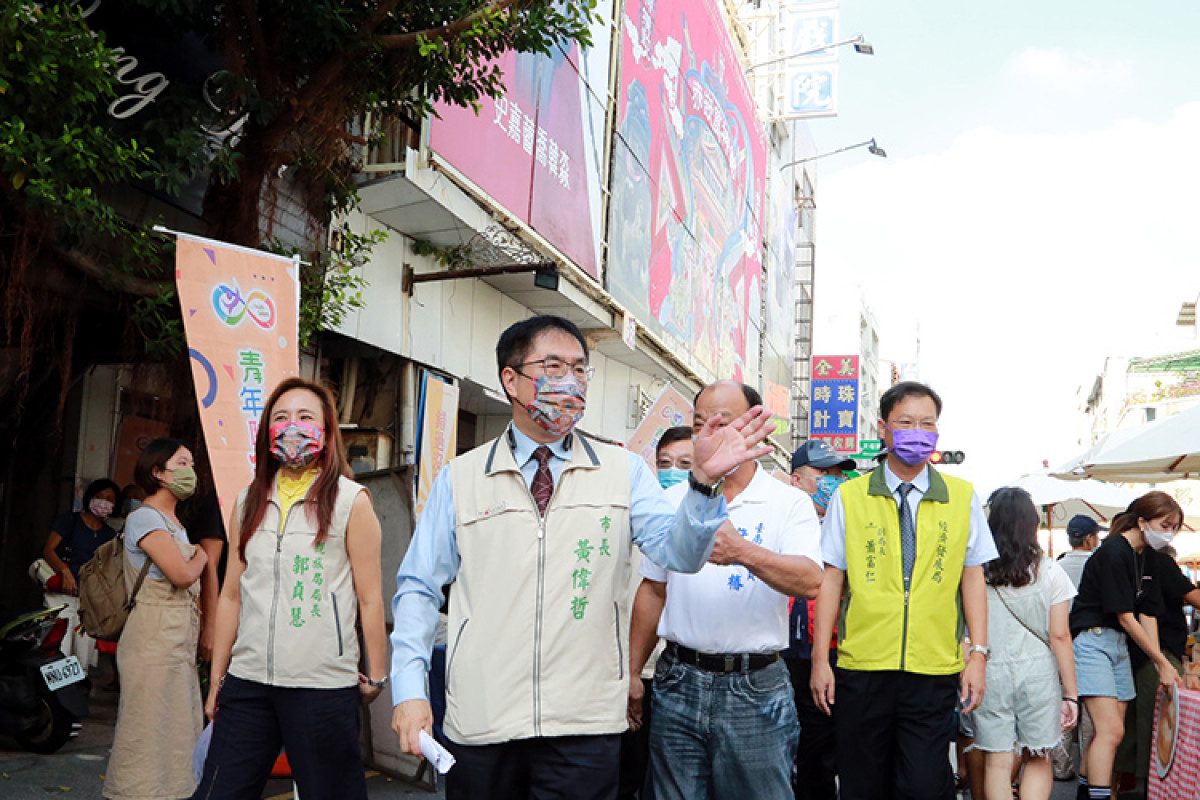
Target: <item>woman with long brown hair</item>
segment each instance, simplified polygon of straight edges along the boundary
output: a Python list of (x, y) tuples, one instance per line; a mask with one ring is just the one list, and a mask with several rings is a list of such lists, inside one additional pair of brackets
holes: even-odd
[[(360, 700), (373, 701), (387, 681), (386, 642), (380, 572), (380, 526), (365, 488), (350, 480), (332, 395), (325, 386), (298, 378), (287, 378), (271, 394), (257, 433), (255, 477), (232, 509), (229, 526), (230, 559), (218, 606), (209, 697), (205, 709), (215, 726), (197, 798), (259, 798), (281, 746), (287, 751), (299, 794), (307, 800), (367, 797), (358, 741)], [(361, 672), (356, 624), (361, 619), (367, 662)]]
[(1108, 799), (1116, 794), (1112, 790), (1113, 760), (1124, 733), (1125, 705), (1136, 696), (1127, 641), (1132, 640), (1157, 667), (1160, 683), (1169, 686), (1180, 676), (1159, 648), (1156, 627), (1146, 628), (1146, 619), (1160, 612), (1154, 605), (1155, 592), (1145, 592), (1147, 578), (1153, 579), (1153, 568), (1146, 561), (1145, 548), (1162, 538), (1169, 539), (1182, 524), (1184, 514), (1176, 501), (1164, 492), (1152, 491), (1132, 502), (1126, 511), (1113, 518), (1110, 535), (1086, 562), (1070, 617), (1079, 693), (1094, 724), (1095, 735), (1084, 756), (1087, 766), (1086, 779), (1081, 776), (1080, 796)]

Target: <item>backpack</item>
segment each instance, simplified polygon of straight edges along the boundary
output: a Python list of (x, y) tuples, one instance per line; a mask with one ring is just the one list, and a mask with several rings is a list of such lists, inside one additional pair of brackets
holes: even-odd
[(152, 563), (149, 556), (139, 572), (131, 595), (126, 585), (124, 571), (127, 564), (127, 558), (124, 552), (124, 535), (120, 535), (98, 547), (93, 557), (80, 569), (79, 590), (79, 616), (82, 627), (90, 635), (100, 640), (115, 641), (119, 638), (135, 602), (136, 596)]

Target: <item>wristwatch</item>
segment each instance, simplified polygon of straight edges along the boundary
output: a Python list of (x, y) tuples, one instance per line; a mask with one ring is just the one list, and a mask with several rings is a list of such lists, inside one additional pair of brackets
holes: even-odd
[(388, 676), (385, 676), (377, 682), (368, 678), (365, 682), (369, 686), (373, 688), (384, 688), (388, 684), (389, 680)]
[(695, 477), (694, 473), (689, 471), (688, 476), (688, 482), (691, 489), (709, 498), (714, 498), (718, 496), (723, 488), (724, 477), (711, 486), (700, 483)]
[(983, 655), (985, 661), (990, 660), (990, 650), (987, 646), (976, 644), (971, 644), (968, 648), (968, 659), (970, 655), (977, 652)]

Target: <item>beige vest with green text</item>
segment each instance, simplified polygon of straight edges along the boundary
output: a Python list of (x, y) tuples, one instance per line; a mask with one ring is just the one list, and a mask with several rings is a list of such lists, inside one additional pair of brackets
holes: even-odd
[(539, 516), (506, 434), (450, 462), (460, 566), (449, 594), (445, 733), (456, 743), (478, 745), (532, 737), (620, 733), (626, 728), (630, 602), (627, 590), (631, 567), (629, 452), (571, 434), (570, 460), (563, 467), (544, 519)]
[[(247, 564), (240, 581), (240, 610), (237, 637), (232, 649), (229, 673), (243, 679), (280, 687), (332, 689), (358, 686), (359, 648), (357, 632), (358, 604), (345, 537), (354, 500), (366, 488), (342, 476), (326, 541), (315, 546), (316, 520), (307, 513), (314, 503), (307, 497), (295, 503), (286, 515), (281, 515), (278, 492), (274, 489), (261, 523), (246, 545)], [(244, 505), (245, 490), (238, 497), (237, 514)]]

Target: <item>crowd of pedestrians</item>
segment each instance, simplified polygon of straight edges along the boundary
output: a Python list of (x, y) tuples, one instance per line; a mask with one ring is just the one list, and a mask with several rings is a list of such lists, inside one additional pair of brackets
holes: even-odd
[[(200, 591), (210, 552), (190, 544), (175, 507), (196, 489), (191, 452), (183, 442), (161, 439), (145, 448), (135, 474), (146, 501), (124, 523), (130, 575), (146, 566), (147, 581), (118, 647), (123, 690), (105, 797), (257, 798), (282, 747), (304, 800), (366, 797), (358, 740), (361, 710), (390, 683), (395, 733), (403, 750), (419, 757), (424, 733), (436, 736), (457, 761), (445, 779), (449, 800), (552, 798), (842, 798), (848, 800), (952, 799), (965, 783), (948, 756), (959, 731), (970, 733), (973, 797), (1047, 799), (1064, 743), (1077, 748), (1080, 798), (1111, 798), (1117, 769), (1145, 778), (1155, 692), (1177, 680), (1188, 632), (1182, 606), (1200, 598), (1167, 551), (1184, 513), (1169, 495), (1151, 491), (1114, 519), (1107, 539), (1087, 516), (1070, 521), (1071, 552), (1053, 562), (1037, 544), (1038, 511), (1022, 489), (1000, 488), (984, 505), (970, 483), (932, 468), (943, 401), (932, 388), (909, 381), (892, 386), (880, 399), (878, 431), (885, 454), (865, 473), (822, 441), (809, 441), (792, 454), (790, 475), (763, 467), (771, 424), (755, 389), (729, 380), (706, 385), (695, 398), (693, 424), (664, 431), (654, 462), (576, 431), (593, 371), (583, 333), (566, 319), (542, 315), (511, 325), (496, 344), (498, 378), (512, 406), (512, 420), (500, 436), (452, 460), (436, 478), (397, 577), (388, 665), (379, 523), (368, 493), (349, 477), (332, 395), (320, 385), (292, 377), (273, 390), (258, 430), (254, 478), (229, 512), (227, 572), (203, 624), (212, 685), (203, 705), (192, 662), (201, 641)], [(115, 484), (90, 490), (86, 513), (57, 521), (46, 559), (68, 589), (76, 567), (59, 545), (65, 536), (95, 538), (96, 524), (121, 500)], [(205, 717), (213, 721), (203, 771), (191, 773), (191, 754)]]

